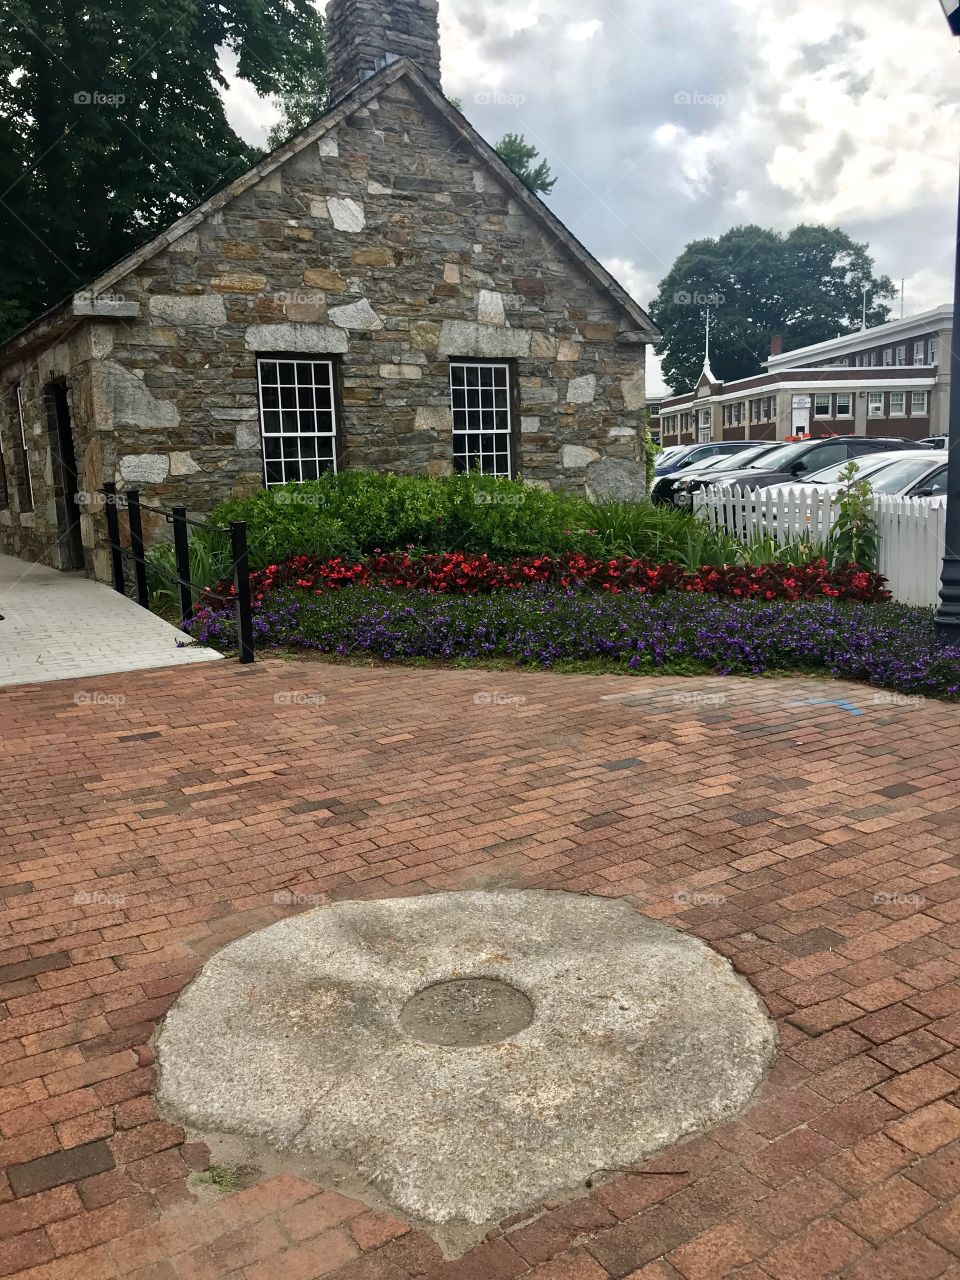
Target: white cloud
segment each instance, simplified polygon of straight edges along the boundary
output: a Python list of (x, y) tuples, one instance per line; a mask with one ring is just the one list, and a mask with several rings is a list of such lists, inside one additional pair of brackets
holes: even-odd
[(591, 39), (602, 30), (603, 24), (600, 18), (567, 25), (566, 30), (566, 38), (575, 42), (583, 42)]

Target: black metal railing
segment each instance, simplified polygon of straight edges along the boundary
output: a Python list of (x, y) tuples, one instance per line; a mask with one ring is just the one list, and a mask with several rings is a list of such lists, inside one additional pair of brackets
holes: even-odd
[[(149, 598), (142, 516), (143, 511), (162, 515), (172, 527), (176, 572), (168, 579), (177, 585), (181, 626), (188, 624), (194, 616), (195, 601), (190, 569), (189, 527), (229, 535), (234, 591), (230, 597), (205, 588), (204, 596), (207, 600), (234, 606), (236, 610), (239, 659), (242, 664), (254, 662), (253, 633), (247, 529), (246, 522), (231, 522), (228, 529), (217, 529), (188, 518), (184, 507), (162, 508), (141, 503), (139, 490), (133, 489), (118, 493), (115, 483), (104, 483), (103, 490), (114, 590), (127, 596), (126, 561), (132, 561), (135, 598), (142, 607), (149, 608)], [(119, 510), (127, 511), (130, 540), (129, 548), (122, 546)]]

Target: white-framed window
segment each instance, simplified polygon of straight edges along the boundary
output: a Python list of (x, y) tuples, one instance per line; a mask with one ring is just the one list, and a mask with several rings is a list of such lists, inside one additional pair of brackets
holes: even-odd
[(661, 446), (661, 431), (656, 429), (650, 428), (650, 439), (653, 444), (657, 446)]
[(734, 420), (736, 425), (740, 425), (744, 422), (745, 414), (745, 402), (741, 401), (737, 401), (734, 407)]
[(699, 443), (709, 443), (711, 439), (711, 427), (701, 425), (699, 428)]
[(817, 394), (814, 398), (814, 418), (827, 418), (831, 417), (831, 396), (828, 394)]
[(906, 416), (906, 393), (902, 391), (890, 393), (890, 416), (895, 417)]
[(928, 412), (928, 393), (925, 391), (913, 391), (911, 394), (911, 416), (927, 416)]
[(882, 417), (884, 412), (884, 393), (880, 392), (868, 392), (868, 416), (873, 417)]
[(852, 393), (838, 393), (836, 397), (836, 418), (852, 417)]
[(453, 461), (456, 472), (476, 471), (505, 478), (512, 477), (512, 418), (510, 400), (510, 366), (505, 362), (456, 361), (450, 363), (451, 404), (453, 419)]
[(869, 354), (869, 362), (870, 366), (875, 366), (879, 365), (880, 357), (880, 353), (876, 350), (872, 350)]
[(935, 365), (938, 363), (939, 349), (939, 338), (936, 335), (928, 340), (928, 364)]
[(264, 463), (264, 480), (267, 487), (314, 479), (324, 471), (337, 471), (337, 420), (334, 399), (334, 373), (332, 360), (307, 356), (257, 358), (261, 429)]
[(30, 452), (26, 430), (22, 390), (19, 382), (14, 389), (14, 393), (19, 434), (19, 455), (17, 471), (19, 504), (19, 509), (22, 514), (34, 511), (34, 496), (30, 466)]
[(907, 354), (906, 344), (901, 344), (896, 346), (895, 366), (906, 366)]
[(722, 418), (723, 426), (728, 426), (732, 425), (732, 418), (733, 408), (732, 404), (725, 404), (722, 408)]
[(925, 362), (925, 344), (923, 340), (914, 342), (913, 350), (913, 365), (923, 365)]
[(884, 366), (893, 366), (893, 348), (884, 348), (882, 362)]
[(776, 419), (777, 415), (777, 397), (774, 395), (770, 395), (768, 399), (767, 419), (771, 421)]

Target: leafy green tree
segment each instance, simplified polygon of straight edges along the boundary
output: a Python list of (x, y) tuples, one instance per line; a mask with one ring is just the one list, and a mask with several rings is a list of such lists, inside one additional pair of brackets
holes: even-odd
[(297, 88), (278, 95), (281, 117), (268, 133), (268, 147), (272, 150), (304, 129), (326, 111), (329, 99), (327, 80), (327, 67), (325, 55), (321, 49), (316, 63), (305, 69)]
[(535, 166), (533, 162), (540, 156), (537, 148), (525, 142), (524, 134), (506, 133), (494, 149), (533, 193), (549, 195), (558, 179), (552, 175), (549, 164), (545, 159)]
[[(235, 57), (238, 72), (261, 94), (287, 96), (323, 63), (323, 20), (310, 0), (128, 0), (122, 6), (98, 0), (7, 0), (0, 38), (0, 246), (5, 266), (0, 278), (0, 322), (9, 327), (45, 309), (243, 171), (257, 156), (229, 127), (219, 91), (227, 84), (219, 61), (225, 49)], [(18, 270), (6, 270), (15, 256)]]
[(678, 393), (695, 385), (702, 368), (704, 348), (704, 316), (707, 306), (711, 312), (711, 366), (718, 379), (730, 380), (762, 372), (761, 362), (768, 357), (771, 336), (782, 335), (786, 351), (860, 328), (864, 285), (868, 286), (868, 326), (882, 323), (890, 314), (886, 301), (896, 293), (890, 277), (874, 275), (874, 262), (866, 244), (856, 242), (840, 229), (817, 225), (799, 225), (785, 235), (757, 226), (737, 226), (718, 238), (694, 241), (685, 248), (661, 283), (649, 313), (664, 335), (660, 349), (665, 380)]

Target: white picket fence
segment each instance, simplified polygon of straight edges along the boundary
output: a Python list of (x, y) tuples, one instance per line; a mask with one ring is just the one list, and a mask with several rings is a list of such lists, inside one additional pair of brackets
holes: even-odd
[[(878, 531), (878, 571), (887, 579), (894, 598), (903, 603), (922, 606), (937, 605), (945, 535), (946, 506), (944, 498), (910, 499), (877, 495), (873, 498)], [(815, 545), (823, 546), (840, 511), (830, 494), (803, 489), (766, 489), (754, 490), (732, 486), (721, 490), (719, 486), (694, 493), (694, 511), (702, 518), (746, 543), (758, 536), (770, 536), (783, 545), (806, 535)]]

